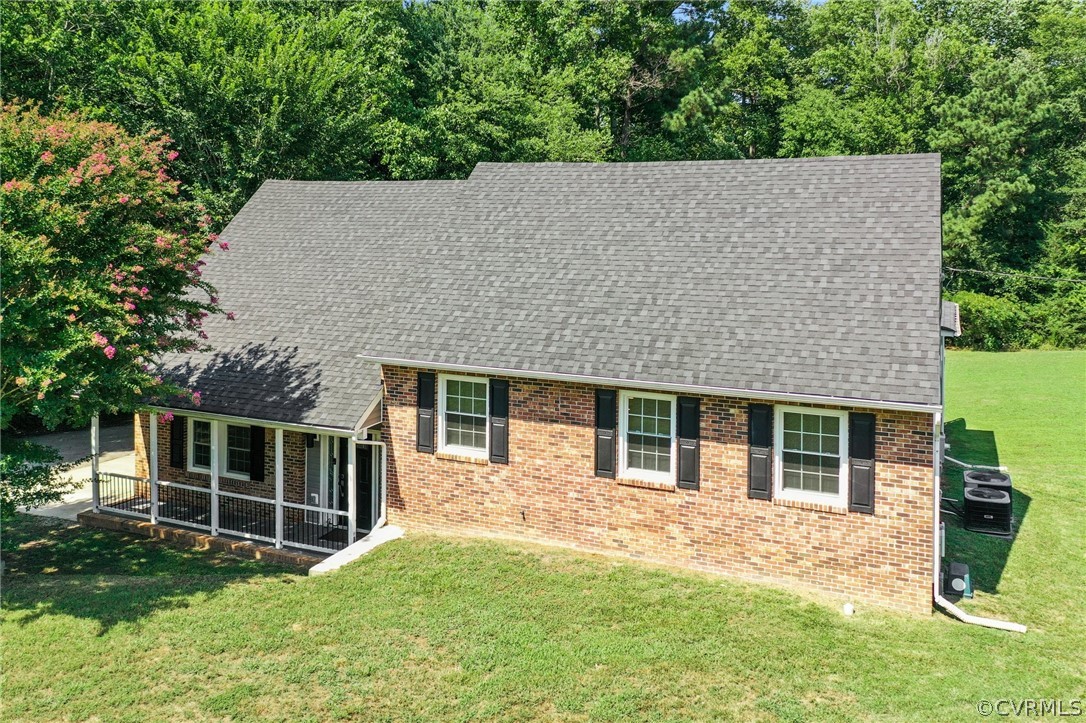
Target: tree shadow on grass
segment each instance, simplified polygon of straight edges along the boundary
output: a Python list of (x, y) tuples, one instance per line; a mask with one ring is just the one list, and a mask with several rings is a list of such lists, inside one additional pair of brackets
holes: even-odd
[(175, 548), (150, 538), (88, 528), (61, 520), (20, 515), (5, 524), (5, 565), (3, 606), (6, 616), (23, 626), (48, 615), (63, 615), (97, 621), (100, 636), (119, 623), (135, 622), (160, 610), (188, 607), (194, 595), (212, 595), (229, 585), (255, 578), (280, 578), (291, 583), (294, 579), (286, 569), (266, 562), (236, 558), (222, 553)]
[[(966, 530), (960, 517), (945, 513), (941, 515), (946, 527), (946, 561), (962, 561), (969, 565), (974, 589), (990, 594), (996, 593), (1014, 541)], [(987, 430), (969, 429), (966, 420), (960, 418), (948, 422), (945, 426), (948, 445), (947, 456), (969, 464), (999, 467), (998, 447), (994, 432)], [(959, 501), (963, 501), (964, 469), (950, 462), (943, 466), (942, 481), (942, 495)], [(1032, 498), (1012, 486), (1013, 529), (1017, 533), (1024, 521)]]

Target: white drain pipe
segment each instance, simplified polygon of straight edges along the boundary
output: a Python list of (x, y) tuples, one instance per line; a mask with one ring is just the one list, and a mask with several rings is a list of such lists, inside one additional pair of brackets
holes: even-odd
[(945, 460), (966, 469), (976, 469), (1006, 472), (1008, 468), (1005, 466), (992, 466), (972, 464), (966, 463), (949, 456), (950, 455), (944, 455)]
[[(940, 522), (942, 448), (940, 444), (935, 444), (933, 467), (934, 472), (933, 517), (933, 547), (934, 551), (933, 580), (933, 598), (934, 604), (955, 618), (965, 623), (1015, 632), (1024, 633), (1028, 630), (1024, 625), (969, 614), (959, 608), (940, 594), (941, 551)], [(936, 441), (941, 439), (942, 413), (937, 411), (934, 416), (934, 433)], [(958, 460), (950, 460), (960, 464)]]
[(962, 610), (938, 593), (938, 581), (935, 585), (934, 598), (935, 604), (952, 616), (965, 623), (1014, 632), (1023, 633), (1027, 631), (1026, 626), (1017, 623), (1004, 621), (972, 615)]

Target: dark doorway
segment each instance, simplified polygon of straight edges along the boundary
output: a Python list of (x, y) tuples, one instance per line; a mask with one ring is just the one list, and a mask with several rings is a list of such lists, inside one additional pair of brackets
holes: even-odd
[(346, 510), (348, 499), (348, 480), (347, 476), (348, 466), (348, 448), (349, 440), (345, 437), (340, 437), (337, 450), (337, 468), (335, 509), (340, 510)]
[(374, 522), (374, 493), (374, 445), (356, 445), (356, 524), (359, 536), (366, 534), (372, 530)]

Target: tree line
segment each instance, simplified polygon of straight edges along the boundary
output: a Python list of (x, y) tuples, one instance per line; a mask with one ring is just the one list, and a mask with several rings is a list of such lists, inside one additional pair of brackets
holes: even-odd
[(74, 111), (139, 134), (155, 128), (168, 135), (179, 154), (171, 167), (187, 197), (220, 223), (229, 219), (264, 179), (393, 179), (464, 178), (479, 161), (641, 161), (938, 152), (943, 158), (945, 295), (962, 304), (966, 346), (989, 349), (1086, 345), (1086, 3), (1070, 0), (831, 0), (815, 5), (799, 0), (740, 0), (656, 3), (543, 0), (539, 2), (194, 2), (67, 0), (5, 3), (0, 41), (4, 98), (39, 101), (43, 113)]

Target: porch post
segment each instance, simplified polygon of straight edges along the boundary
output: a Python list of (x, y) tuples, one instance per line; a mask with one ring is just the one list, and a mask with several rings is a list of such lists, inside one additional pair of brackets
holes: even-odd
[(99, 469), (99, 450), (100, 446), (99, 435), (99, 416), (96, 412), (91, 418), (91, 425), (90, 429), (91, 437), (91, 463), (92, 485), (92, 506), (94, 512), (98, 512), (100, 504)]
[(284, 521), (283, 510), (284, 486), (283, 447), (284, 432), (282, 428), (275, 428), (275, 506), (276, 521), (275, 548), (283, 548), (283, 525)]
[(381, 493), (379, 499), (378, 521), (382, 525), (387, 524), (387, 494), (388, 490), (387, 471), (387, 443), (381, 442), (379, 447), (380, 459), (380, 474), (378, 482), (380, 486)]
[(211, 535), (219, 535), (219, 502), (218, 497), (219, 475), (219, 452), (218, 448), (219, 438), (219, 421), (212, 419), (210, 423), (210, 448), (211, 506)]
[(158, 414), (152, 409), (149, 413), (149, 463), (148, 476), (150, 488), (150, 520), (152, 524), (157, 523), (158, 503), (159, 492), (158, 487)]
[(357, 532), (356, 525), (357, 495), (356, 472), (356, 458), (357, 454), (356, 445), (356, 438), (353, 434), (348, 440), (347, 463), (348, 509), (348, 544), (354, 543)]

